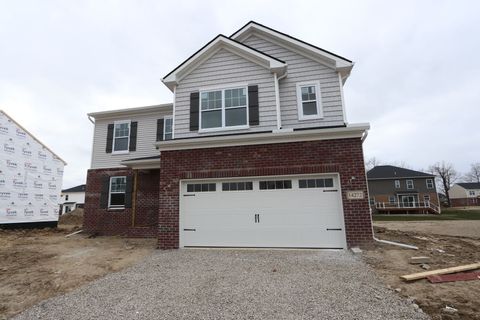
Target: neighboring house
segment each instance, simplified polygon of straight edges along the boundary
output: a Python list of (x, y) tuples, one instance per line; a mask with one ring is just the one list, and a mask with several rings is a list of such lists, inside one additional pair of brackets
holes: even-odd
[(147, 107), (90, 113), (89, 118), (95, 123), (92, 162), (87, 179), (84, 225), (86, 231), (99, 233), (157, 237), (159, 248), (167, 249), (191, 246), (344, 248), (363, 244), (373, 241), (362, 146), (369, 124), (349, 124), (346, 120), (343, 86), (353, 66), (350, 60), (254, 22), (250, 22), (229, 37), (218, 35), (161, 80), (173, 92), (173, 103)]
[(0, 158), (0, 224), (17, 224), (32, 223), (46, 225), (53, 225), (57, 223), (59, 214), (58, 205), (62, 183), (65, 162), (23, 127), (4, 112), (0, 110), (0, 143), (1, 147)]
[(480, 206), (480, 183), (456, 183), (450, 188), (449, 192), (450, 202), (452, 207)]
[(62, 190), (61, 196), (60, 209), (60, 214), (67, 213), (78, 208), (84, 208), (85, 198), (85, 193), (86, 185), (82, 184), (71, 188)]
[(368, 187), (371, 207), (375, 213), (440, 213), (440, 203), (435, 183), (435, 176), (431, 174), (389, 165), (377, 166), (367, 172)]

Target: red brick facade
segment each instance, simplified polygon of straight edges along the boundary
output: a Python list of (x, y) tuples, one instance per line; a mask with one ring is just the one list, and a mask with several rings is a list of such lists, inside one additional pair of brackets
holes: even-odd
[(157, 237), (158, 213), (158, 192), (159, 170), (137, 170), (137, 190), (136, 195), (132, 201), (132, 208), (127, 208), (119, 210), (104, 209), (100, 208), (100, 199), (103, 181), (106, 177), (117, 176), (134, 176), (134, 171), (130, 169), (111, 168), (113, 169), (93, 169), (88, 171), (86, 191), (85, 199), (84, 228), (87, 232), (98, 233), (104, 235), (122, 235), (132, 237)]
[[(165, 249), (179, 248), (179, 188), (181, 179), (212, 178), (302, 174), (338, 172), (340, 175), (347, 242), (348, 246), (352, 246), (369, 244), (373, 238), (367, 191), (361, 138), (272, 144), (184, 150), (168, 151), (163, 151), (161, 156), (159, 210), (158, 243), (160, 248)], [(347, 200), (346, 195), (347, 190), (362, 190), (366, 196), (361, 200)]]
[(451, 207), (459, 207), (476, 206), (480, 206), (480, 198), (460, 198), (452, 199), (453, 198), (450, 199)]

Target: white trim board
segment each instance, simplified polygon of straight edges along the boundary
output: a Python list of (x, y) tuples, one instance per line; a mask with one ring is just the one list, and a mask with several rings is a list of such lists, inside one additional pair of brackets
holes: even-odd
[(365, 132), (371, 128), (367, 122), (362, 124), (352, 124), (346, 127), (319, 129), (281, 132), (283, 131), (278, 131), (270, 133), (263, 133), (239, 135), (215, 136), (199, 138), (181, 139), (166, 141), (159, 141), (154, 145), (161, 151), (195, 149), (232, 146), (253, 145), (295, 142), (339, 139), (352, 138), (362, 138)]

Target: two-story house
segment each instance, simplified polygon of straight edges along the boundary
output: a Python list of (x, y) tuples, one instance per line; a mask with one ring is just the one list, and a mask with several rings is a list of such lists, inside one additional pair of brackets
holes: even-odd
[(173, 92), (173, 104), (92, 113), (88, 115), (95, 124), (92, 161), (87, 180), (84, 228), (92, 232), (158, 237), (158, 247), (165, 249), (194, 246), (235, 247), (284, 247), (339, 248), (364, 244), (373, 240), (362, 147), (369, 124), (347, 124), (343, 88), (353, 66), (352, 61), (255, 22), (250, 22), (230, 36), (218, 35), (165, 76), (162, 81)]
[(77, 186), (62, 190), (60, 197), (60, 214), (64, 214), (69, 212), (78, 208), (84, 208), (85, 199), (85, 195), (86, 185), (82, 184)]
[(480, 206), (480, 183), (471, 182), (469, 183), (457, 183), (452, 186), (449, 191), (450, 205), (454, 207)]
[(370, 204), (374, 212), (379, 213), (440, 213), (440, 203), (435, 183), (435, 176), (431, 174), (389, 165), (382, 165), (373, 168), (367, 172), (368, 187), (370, 200)]

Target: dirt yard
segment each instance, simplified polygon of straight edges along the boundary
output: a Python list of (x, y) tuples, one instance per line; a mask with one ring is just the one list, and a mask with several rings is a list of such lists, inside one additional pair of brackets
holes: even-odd
[(431, 234), (475, 238), (480, 239), (480, 220), (461, 220), (459, 221), (404, 221), (396, 222), (392, 221), (384, 222), (375, 222), (375, 225), (379, 227), (384, 227), (391, 230), (412, 231)]
[[(379, 223), (383, 226), (387, 225), (390, 229), (379, 227), (376, 222), (375, 230), (377, 238), (419, 246), (419, 250), (403, 249), (392, 245), (378, 244), (373, 248), (364, 252), (365, 261), (373, 267), (384, 282), (394, 290), (400, 291), (400, 295), (415, 301), (422, 309), (434, 319), (480, 319), (480, 280), (432, 284), (424, 279), (406, 283), (398, 277), (407, 274), (425, 271), (418, 265), (409, 264), (408, 259), (413, 256), (427, 256), (432, 259), (428, 265), (431, 270), (473, 263), (480, 262), (480, 237), (452, 236), (448, 234), (461, 234), (462, 226), (468, 226), (472, 221), (460, 221), (453, 227), (450, 221), (446, 222), (429, 222), (428, 228), (424, 223), (414, 222)], [(449, 313), (441, 310), (448, 306), (455, 308), (458, 312)]]
[(141, 239), (128, 239), (116, 237), (103, 237), (89, 238), (81, 234), (65, 238), (76, 225), (61, 225), (62, 229), (10, 230), (0, 230), (0, 319), (8, 318), (40, 301), (72, 290), (86, 283), (96, 279), (108, 273), (120, 270), (140, 260), (151, 252), (155, 247), (156, 243), (154, 239), (149, 240)]

